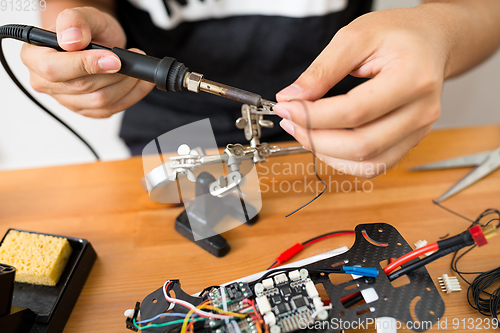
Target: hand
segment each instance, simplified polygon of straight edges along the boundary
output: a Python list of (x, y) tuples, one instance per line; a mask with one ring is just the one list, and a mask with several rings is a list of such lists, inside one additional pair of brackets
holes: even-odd
[(36, 91), (48, 94), (55, 98), (59, 103), (76, 112), (83, 115), (96, 118), (108, 117), (129, 107), (136, 103), (144, 97), (154, 88), (154, 84), (117, 74), (121, 67), (120, 59), (111, 51), (101, 50), (88, 50), (82, 51), (91, 41), (109, 47), (125, 47), (126, 37), (123, 30), (117, 21), (110, 15), (91, 7), (82, 7), (66, 10), (60, 13), (57, 19), (56, 28), (59, 45), (68, 52), (59, 52), (50, 48), (41, 47), (25, 44), (21, 52), (21, 58), (30, 71), (30, 84)]
[[(435, 18), (423, 9), (415, 8), (382, 11), (370, 13), (358, 18), (338, 32), (330, 43), (303, 74), (294, 83), (277, 94), (278, 103), (274, 111), (283, 118), (280, 126), (310, 150), (314, 144), (314, 152), (319, 159), (340, 171), (365, 178), (370, 178), (384, 172), (395, 164), (430, 132), (432, 124), (440, 117), (440, 99), (447, 61), (447, 53), (444, 35), (432, 22)], [(348, 74), (358, 77), (373, 78), (342, 95), (319, 99), (330, 89)], [(310, 134), (313, 143), (309, 142), (305, 107), (309, 110)], [(293, 99), (306, 101), (299, 102)]]

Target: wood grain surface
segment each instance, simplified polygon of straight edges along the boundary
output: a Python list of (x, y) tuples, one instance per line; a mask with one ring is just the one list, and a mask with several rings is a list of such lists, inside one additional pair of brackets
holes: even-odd
[[(406, 168), (419, 164), (493, 149), (500, 145), (500, 125), (434, 131), (390, 171), (370, 181), (340, 174), (320, 163), (321, 174), (330, 186), (326, 194), (303, 210), (288, 218), (284, 216), (315, 196), (316, 180), (310, 169), (290, 166), (311, 164), (312, 158), (310, 154), (273, 158), (260, 168), (263, 205), (258, 223), (251, 227), (241, 226), (223, 234), (233, 248), (225, 258), (213, 257), (174, 231), (174, 221), (184, 208), (152, 202), (139, 184), (143, 173), (141, 158), (121, 161), (14, 171), (0, 172), (0, 235), (10, 228), (21, 229), (88, 239), (97, 251), (98, 258), (66, 326), (65, 332), (126, 332), (123, 312), (161, 286), (166, 279), (180, 279), (184, 290), (189, 293), (195, 293), (210, 285), (215, 285), (263, 270), (283, 251), (294, 244), (326, 232), (353, 228), (360, 223), (381, 221), (394, 225), (411, 245), (422, 238), (432, 242), (448, 234), (453, 235), (466, 229), (468, 223), (434, 205), (432, 201), (469, 172), (470, 168), (410, 173)], [(456, 196), (442, 202), (446, 206), (472, 219), (487, 208), (500, 208), (500, 169)], [(466, 291), (442, 295), (446, 305), (445, 317), (448, 321), (448, 330), (453, 330), (452, 320), (460, 320), (458, 331), (478, 331), (480, 320), (474, 321), (474, 328), (467, 326), (471, 319), (483, 318), (467, 304)], [(496, 237), (486, 246), (474, 250), (461, 261), (460, 269), (485, 271), (500, 265), (500, 237)], [(320, 242), (309, 247), (295, 259), (301, 259), (343, 246), (352, 246), (353, 240), (349, 235)], [(449, 256), (427, 265), (434, 281), (444, 273), (451, 274)], [(431, 332), (444, 330), (434, 326)], [(294, 184), (296, 191), (286, 190)]]

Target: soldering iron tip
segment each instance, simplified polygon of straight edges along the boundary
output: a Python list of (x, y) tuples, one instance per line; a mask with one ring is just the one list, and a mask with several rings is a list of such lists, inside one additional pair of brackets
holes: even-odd
[(267, 106), (271, 108), (275, 106), (278, 103), (274, 102), (264, 99), (261, 100), (261, 105), (263, 106)]

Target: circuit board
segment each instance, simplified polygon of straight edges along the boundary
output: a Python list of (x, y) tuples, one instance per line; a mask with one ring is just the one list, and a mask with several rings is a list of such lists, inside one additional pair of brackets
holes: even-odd
[[(300, 266), (276, 268), (223, 286), (208, 287), (192, 297), (182, 290), (179, 280), (167, 280), (163, 286), (146, 296), (126, 317), (127, 328), (136, 331), (145, 329), (152, 333), (173, 333), (182, 332), (205, 333), (284, 333), (295, 332), (312, 333), (341, 331), (342, 327), (324, 327), (320, 325), (337, 320), (344, 322), (366, 322), (375, 318), (389, 316), (406, 323), (418, 321), (434, 323), (444, 315), (444, 303), (425, 267), (421, 267), (406, 274), (411, 283), (402, 286), (394, 287), (385, 275), (380, 263), (390, 258), (398, 258), (413, 250), (393, 226), (382, 223), (357, 225), (356, 230), (356, 240), (350, 251)], [(356, 267), (375, 269), (382, 274), (377, 277), (358, 277), (335, 285), (330, 278), (331, 274), (339, 274), (339, 263), (351, 268)], [(423, 332), (430, 327), (408, 326), (414, 331)], [(325, 306), (318, 292), (317, 285), (322, 285), (322, 296), (329, 306)], [(419, 300), (411, 314), (410, 308), (415, 299)], [(365, 298), (370, 290), (375, 297)], [(167, 316), (171, 311), (176, 316)]]
[(257, 303), (266, 323), (269, 327), (271, 333), (286, 333), (304, 329), (318, 317), (318, 319), (326, 319), (328, 315), (317, 290), (313, 282), (309, 277), (306, 269), (292, 271), (287, 274), (283, 273), (264, 280), (260, 283), (257, 283), (254, 288), (256, 296)]
[[(208, 298), (214, 306), (224, 311), (239, 312), (247, 308), (250, 302), (249, 299), (253, 294), (248, 284), (243, 282), (236, 282), (225, 286), (211, 289), (208, 294)], [(246, 317), (239, 320), (235, 319), (227, 322), (223, 320), (217, 320), (211, 319), (204, 325), (214, 333), (258, 333), (257, 327), (258, 323), (251, 317)]]

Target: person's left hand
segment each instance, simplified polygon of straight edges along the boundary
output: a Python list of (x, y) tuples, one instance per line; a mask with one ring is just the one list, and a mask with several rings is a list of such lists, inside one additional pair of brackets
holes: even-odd
[[(410, 149), (414, 147), (430, 132), (432, 124), (439, 118), (441, 93), (447, 62), (448, 46), (445, 35), (431, 21), (437, 19), (419, 7), (373, 12), (360, 17), (339, 31), (330, 43), (303, 74), (294, 83), (277, 94), (278, 105), (273, 109), (283, 118), (281, 126), (308, 149), (312, 148), (308, 135), (305, 105), (309, 111), (310, 134), (317, 157), (334, 168), (353, 175), (370, 178), (384, 172), (398, 162)], [(358, 77), (373, 78), (342, 95), (321, 99), (324, 94), (348, 74)]]

